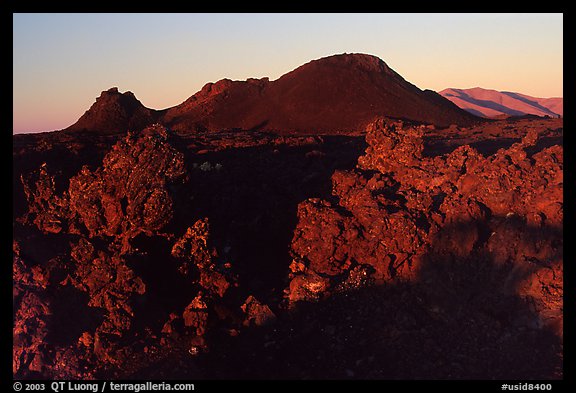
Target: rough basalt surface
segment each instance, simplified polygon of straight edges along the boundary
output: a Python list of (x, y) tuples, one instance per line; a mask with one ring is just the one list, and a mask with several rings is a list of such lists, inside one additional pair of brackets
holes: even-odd
[[(314, 302), (354, 290), (362, 290), (375, 285), (407, 285), (418, 290), (436, 316), (446, 322), (445, 315), (460, 316), (464, 310), (473, 310), (497, 323), (493, 334), (519, 334), (528, 330), (542, 342), (538, 346), (549, 341), (549, 334), (562, 338), (562, 261), (563, 151), (560, 145), (551, 146), (531, 155), (526, 152), (538, 142), (538, 133), (532, 129), (521, 141), (486, 157), (470, 146), (462, 146), (447, 154), (430, 157), (423, 157), (423, 136), (428, 128), (423, 126), (411, 126), (379, 120), (368, 128), (366, 154), (359, 158), (357, 169), (336, 172), (332, 177), (332, 197), (327, 200), (309, 199), (298, 206), (298, 222), (291, 245), (291, 280), (285, 292), (287, 303), (294, 308), (301, 302)], [(543, 377), (548, 372), (559, 373), (559, 363), (542, 364), (537, 359)], [(489, 343), (483, 350), (491, 354), (493, 364), (500, 364), (502, 356)], [(469, 332), (487, 328), (467, 318)], [(471, 368), (460, 375), (477, 376), (480, 370), (468, 364)], [(504, 375), (516, 375), (512, 365)], [(556, 343), (551, 358), (561, 347)]]
[[(188, 179), (182, 156), (169, 142), (166, 129), (155, 125), (139, 135), (130, 135), (119, 141), (103, 159), (102, 166), (94, 170), (84, 167), (70, 179), (68, 188), (60, 195), (56, 193), (54, 180), (45, 164), (37, 171), (22, 179), (24, 192), (28, 200), (29, 210), (20, 221), (28, 225), (35, 225), (43, 234), (58, 234), (54, 247), (57, 256), (49, 261), (30, 262), (20, 255), (20, 247), (15, 241), (14, 264), (14, 293), (15, 315), (14, 374), (21, 376), (42, 376), (52, 378), (90, 377), (109, 366), (122, 367), (144, 343), (160, 345), (159, 334), (169, 336), (177, 332), (176, 322), (182, 318), (184, 330), (180, 329), (180, 334), (189, 334), (196, 347), (202, 347), (212, 303), (224, 295), (233, 281), (229, 264), (221, 267), (215, 263), (216, 251), (209, 246), (209, 225), (207, 219), (197, 220), (179, 239), (167, 231), (175, 211), (172, 196)], [(160, 331), (154, 332), (140, 321), (147, 319), (146, 297), (151, 291), (137, 271), (171, 269), (189, 284), (189, 304), (181, 310), (167, 310), (170, 315)], [(94, 314), (86, 325), (67, 332), (54, 332), (64, 324), (74, 324), (73, 320), (65, 321), (59, 319), (86, 312)], [(174, 243), (159, 259), (154, 260), (147, 255), (154, 247), (146, 246), (142, 249), (134, 245), (149, 242), (155, 246), (159, 242)], [(58, 345), (49, 336), (54, 333), (67, 334), (66, 343)], [(66, 355), (73, 357), (74, 362), (60, 362), (58, 357)], [(65, 316), (55, 314), (54, 307), (67, 308)], [(85, 371), (75, 366), (80, 359), (86, 363)], [(68, 305), (64, 295), (75, 298)], [(172, 256), (172, 265), (162, 265)]]
[(23, 379), (230, 379), (554, 379), (563, 378), (563, 156), (561, 119), (528, 119), (487, 123), (470, 128), (439, 128), (380, 119), (368, 125), (365, 135), (296, 136), (249, 132), (179, 134), (157, 125), (129, 135), (51, 134), (14, 138), (13, 330), (13, 375)]
[[(298, 206), (298, 222), (291, 245), (293, 278), (286, 292), (288, 303), (317, 300), (331, 293), (367, 285), (392, 282), (422, 280), (422, 275), (432, 275), (437, 280), (448, 279), (461, 269), (466, 271), (462, 282), (452, 282), (452, 290), (464, 290), (476, 297), (475, 291), (487, 292), (485, 288), (474, 287), (496, 285), (490, 293), (492, 297), (518, 295), (523, 301), (535, 305), (537, 314), (547, 316), (532, 323), (553, 325), (557, 329), (561, 327), (563, 166), (563, 153), (561, 145), (552, 146), (530, 156), (525, 152), (538, 141), (537, 131), (530, 131), (521, 141), (486, 157), (470, 146), (462, 146), (448, 154), (423, 158), (423, 136), (426, 130), (425, 126), (410, 126), (378, 120), (368, 128), (366, 154), (358, 159), (358, 168), (348, 171), (337, 171), (333, 176), (332, 200), (309, 199)], [(541, 292), (534, 293), (535, 288), (542, 285), (543, 276), (549, 278)], [(522, 318), (512, 307), (509, 318)], [(551, 302), (540, 301), (544, 294)]]

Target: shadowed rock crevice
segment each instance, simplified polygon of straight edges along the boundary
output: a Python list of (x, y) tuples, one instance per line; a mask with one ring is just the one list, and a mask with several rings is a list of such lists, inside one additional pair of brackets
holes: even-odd
[[(235, 267), (240, 272), (241, 288), (248, 288), (261, 296), (280, 296), (289, 262), (288, 250), (296, 222), (296, 206), (300, 201), (309, 197), (329, 197), (331, 188), (330, 176), (336, 169), (353, 166), (363, 146), (356, 138), (344, 137), (325, 137), (322, 143), (296, 140), (288, 144), (279, 144), (274, 150), (267, 147), (250, 147), (234, 149), (191, 157), (192, 167), (189, 171), (193, 187), (189, 194), (194, 196), (192, 212), (197, 215), (202, 213), (210, 217), (211, 227), (219, 249), (223, 251), (223, 256), (235, 261)], [(203, 163), (212, 163), (204, 167), (212, 169), (202, 170)]]
[[(361, 286), (351, 290), (337, 292), (318, 302), (303, 302), (273, 326), (245, 333), (240, 338), (221, 342), (221, 351), (215, 350), (207, 356), (202, 365), (209, 378), (270, 379), (485, 379), (557, 379), (562, 377), (562, 341), (557, 329), (562, 313), (557, 310), (552, 323), (548, 313), (534, 311), (533, 299), (520, 296), (521, 289), (544, 269), (519, 273), (486, 255), (481, 259), (456, 257), (449, 264), (441, 265), (447, 258), (445, 250), (435, 250), (426, 256), (419, 273), (413, 280), (382, 285)], [(556, 232), (544, 232), (545, 236), (557, 236)], [(453, 229), (461, 231), (466, 226)], [(225, 349), (226, 356), (219, 356)]]

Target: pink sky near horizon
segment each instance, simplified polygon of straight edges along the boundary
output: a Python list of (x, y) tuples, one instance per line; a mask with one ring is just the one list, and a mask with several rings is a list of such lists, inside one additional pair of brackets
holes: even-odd
[(155, 109), (164, 109), (179, 104), (201, 89), (204, 84), (225, 78), (244, 80), (250, 77), (275, 79), (308, 61), (338, 53), (368, 53), (379, 57), (408, 81), (423, 89), (468, 88), (475, 87), (520, 93), (543, 98), (563, 96), (563, 14), (339, 14), (13, 14), (13, 133), (48, 131), (65, 128), (74, 123), (93, 103), (101, 91), (117, 85), (121, 92), (132, 91), (145, 106)]

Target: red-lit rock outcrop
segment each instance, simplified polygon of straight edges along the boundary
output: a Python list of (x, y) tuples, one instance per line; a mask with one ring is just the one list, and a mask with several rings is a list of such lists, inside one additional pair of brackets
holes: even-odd
[[(177, 331), (171, 324), (180, 317), (185, 328), (179, 333), (191, 335), (192, 348), (205, 346), (203, 339), (214, 300), (222, 298), (234, 279), (229, 265), (217, 266), (214, 260), (218, 252), (209, 246), (209, 225), (207, 219), (198, 220), (179, 238), (165, 231), (172, 221), (174, 210), (172, 195), (188, 179), (182, 156), (167, 140), (168, 134), (163, 127), (155, 126), (145, 130), (141, 135), (129, 135), (118, 142), (104, 158), (102, 166), (93, 171), (86, 167), (70, 180), (68, 189), (57, 196), (54, 179), (46, 165), (22, 180), (30, 209), (21, 221), (34, 225), (43, 233), (64, 236), (58, 239), (59, 256), (49, 261), (32, 262), (20, 256), (20, 246), (15, 242), (14, 300), (16, 312), (15, 319), (14, 371), (15, 375), (74, 378), (94, 375), (80, 368), (79, 359), (92, 369), (123, 365), (132, 356), (139, 342), (153, 343), (157, 335)], [(143, 268), (137, 264), (158, 264), (144, 269), (172, 269), (188, 283), (189, 305), (181, 310), (172, 310), (161, 332), (152, 332), (146, 325), (142, 331), (140, 319), (147, 319), (146, 308), (141, 306), (145, 296), (156, 296), (137, 272)], [(93, 319), (70, 333), (64, 344), (49, 338), (64, 323), (75, 323), (61, 321), (65, 316), (55, 314), (53, 307), (68, 307), (67, 313), (94, 313)], [(148, 245), (135, 247), (135, 238), (141, 239), (136, 243), (166, 241), (174, 243), (170, 250), (166, 250), (163, 259), (177, 262), (163, 266), (162, 261), (149, 258), (146, 254), (155, 250)], [(61, 305), (65, 293), (74, 298), (70, 304)], [(65, 356), (66, 362), (59, 361), (59, 356)]]
[[(529, 157), (525, 150), (535, 145), (538, 139), (537, 131), (529, 132), (521, 141), (486, 158), (470, 146), (461, 146), (448, 154), (432, 157), (423, 157), (423, 136), (430, 127), (412, 126), (378, 120), (368, 128), (366, 154), (359, 158), (357, 169), (337, 172), (332, 176), (332, 200), (309, 199), (298, 206), (298, 222), (292, 242), (291, 282), (286, 290), (287, 300), (292, 306), (301, 301), (316, 301), (331, 294), (375, 284), (422, 280), (449, 281), (454, 290), (464, 290), (469, 296), (490, 296), (494, 301), (484, 305), (490, 312), (521, 320), (527, 316), (494, 305), (513, 294), (535, 307), (536, 318), (529, 323), (554, 326), (555, 331), (561, 335), (562, 252), (563, 160), (561, 145), (554, 145)], [(489, 295), (481, 285), (494, 286)], [(450, 282), (450, 277), (458, 277), (455, 282)]]

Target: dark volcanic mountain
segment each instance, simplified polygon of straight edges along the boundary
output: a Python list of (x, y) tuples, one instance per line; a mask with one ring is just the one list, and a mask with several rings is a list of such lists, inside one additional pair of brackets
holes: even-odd
[(119, 94), (117, 90), (105, 92), (93, 106), (70, 130), (110, 130), (142, 129), (146, 125), (157, 122), (181, 132), (200, 130), (218, 131), (236, 129), (273, 131), (285, 133), (300, 133), (319, 132), (336, 133), (361, 130), (374, 119), (382, 116), (410, 120), (444, 126), (455, 124), (463, 126), (472, 124), (478, 118), (459, 108), (451, 102), (433, 91), (420, 89), (404, 79), (377, 57), (364, 54), (341, 54), (323, 58), (309, 62), (273, 81), (267, 78), (238, 81), (223, 79), (215, 83), (208, 83), (198, 92), (181, 104), (163, 111), (157, 111), (146, 108), (130, 93)]
[(452, 124), (469, 124), (475, 119), (433, 91), (423, 91), (406, 81), (377, 57), (363, 54), (342, 54), (327, 57), (307, 63), (271, 82), (267, 79), (249, 79), (245, 82), (222, 80), (214, 84), (209, 83), (199, 92), (180, 105), (169, 109), (164, 117), (164, 123), (175, 129), (188, 129), (200, 126), (211, 130), (232, 128), (278, 130), (297, 132), (315, 131), (328, 132), (362, 129), (376, 117), (383, 116), (413, 120), (444, 126)]
[(95, 131), (103, 133), (133, 130), (140, 130), (153, 123), (157, 120), (162, 112), (147, 108), (136, 98), (132, 92), (119, 93), (117, 88), (114, 87), (106, 91), (103, 91), (96, 101), (80, 118), (76, 123), (65, 130), (72, 131), (87, 131), (91, 132)]

